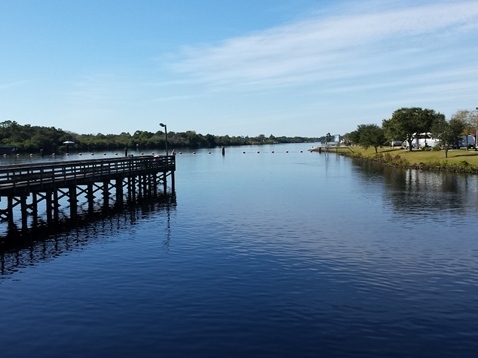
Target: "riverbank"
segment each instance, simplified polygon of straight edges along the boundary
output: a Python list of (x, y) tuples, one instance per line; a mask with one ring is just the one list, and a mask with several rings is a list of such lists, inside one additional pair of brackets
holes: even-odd
[(478, 174), (478, 151), (461, 149), (449, 149), (447, 159), (443, 150), (438, 151), (432, 150), (425, 151), (421, 150), (408, 151), (401, 148), (395, 148), (383, 147), (378, 149), (378, 153), (376, 153), (374, 148), (365, 149), (359, 146), (345, 147), (329, 147), (329, 151), (352, 158), (368, 160), (379, 162), (389, 165), (399, 166), (399, 167), (425, 170), (444, 171), (470, 173)]

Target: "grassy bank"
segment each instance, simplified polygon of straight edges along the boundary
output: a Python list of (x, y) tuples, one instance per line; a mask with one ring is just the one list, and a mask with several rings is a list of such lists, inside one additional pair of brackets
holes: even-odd
[[(428, 170), (434, 170), (460, 172), (473, 173), (478, 174), (478, 151), (461, 149), (450, 149), (448, 152), (448, 158), (445, 158), (445, 152), (429, 150), (425, 151), (419, 150), (410, 151), (399, 148), (393, 148), (383, 147), (378, 149), (378, 153), (376, 155), (374, 148), (363, 149), (363, 147), (351, 147), (352, 151), (348, 148), (340, 148), (336, 151), (342, 155), (358, 158), (383, 162), (383, 163), (407, 168), (414, 168)], [(335, 148), (330, 151), (336, 152)]]

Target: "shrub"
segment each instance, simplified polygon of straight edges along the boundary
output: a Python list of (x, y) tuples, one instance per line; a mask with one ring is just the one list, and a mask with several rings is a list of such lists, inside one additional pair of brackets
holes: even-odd
[(389, 163), (393, 161), (393, 158), (391, 154), (387, 152), (384, 156), (383, 160), (384, 158), (384, 160)]

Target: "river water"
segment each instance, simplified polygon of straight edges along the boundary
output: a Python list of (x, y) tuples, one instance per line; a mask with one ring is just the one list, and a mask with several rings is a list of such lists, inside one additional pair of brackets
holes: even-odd
[(219, 149), (177, 153), (176, 198), (165, 202), (139, 206), (15, 250), (1, 253), (0, 290), (0, 357), (7, 357), (418, 357), (478, 357), (478, 177), (444, 173), (429, 173), (360, 163), (341, 156), (308, 152), (309, 144), (227, 148), (224, 157)]

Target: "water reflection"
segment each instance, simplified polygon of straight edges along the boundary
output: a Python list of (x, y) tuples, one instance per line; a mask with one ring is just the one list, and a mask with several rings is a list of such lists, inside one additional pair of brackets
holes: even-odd
[(0, 280), (28, 266), (33, 266), (45, 261), (49, 261), (55, 258), (73, 251), (80, 250), (87, 245), (108, 236), (113, 236), (120, 231), (126, 231), (143, 221), (155, 216), (160, 212), (165, 212), (167, 229), (163, 247), (169, 247), (171, 232), (170, 228), (171, 212), (176, 210), (176, 197), (172, 195), (160, 201), (153, 201), (145, 202), (141, 205), (129, 207), (113, 214), (107, 215), (94, 215), (86, 217), (81, 224), (77, 222), (74, 226), (65, 226), (57, 227), (55, 233), (51, 227), (42, 232), (39, 230), (27, 239), (9, 240), (0, 244)]
[(371, 162), (354, 161), (354, 167), (356, 172), (361, 175), (363, 180), (385, 185), (384, 198), (389, 200), (396, 212), (408, 215), (434, 215), (441, 212), (476, 212), (478, 208), (478, 177), (474, 175), (461, 174), (455, 173), (422, 171), (414, 169), (404, 169)]

